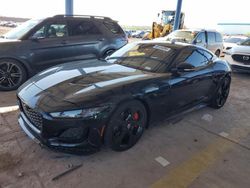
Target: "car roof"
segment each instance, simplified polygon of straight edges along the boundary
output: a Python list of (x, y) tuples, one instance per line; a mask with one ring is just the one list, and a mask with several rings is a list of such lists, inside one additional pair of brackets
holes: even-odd
[(102, 16), (90, 15), (69, 15), (59, 14), (61, 15), (56, 15), (52, 17), (49, 18), (65, 18), (80, 19), (89, 19), (100, 20), (111, 21), (115, 21), (115, 22), (117, 21), (113, 20), (109, 17)]

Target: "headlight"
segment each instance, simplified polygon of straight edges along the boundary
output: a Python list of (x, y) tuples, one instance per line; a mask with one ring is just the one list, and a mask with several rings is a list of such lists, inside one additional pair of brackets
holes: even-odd
[(103, 106), (105, 107), (99, 107), (86, 109), (82, 109), (69, 111), (58, 112), (54, 112), (50, 113), (51, 116), (55, 118), (94, 118), (96, 119), (102, 112), (106, 112), (109, 111), (109, 107), (107, 106)]

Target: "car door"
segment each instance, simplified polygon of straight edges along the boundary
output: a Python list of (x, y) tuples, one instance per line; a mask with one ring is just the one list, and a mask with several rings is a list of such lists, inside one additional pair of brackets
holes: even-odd
[(173, 66), (176, 67), (183, 63), (187, 64), (190, 68), (186, 70), (178, 71), (172, 74), (171, 78), (169, 81), (171, 95), (170, 107), (172, 110), (176, 110), (191, 106), (207, 100), (212, 86), (213, 88), (213, 70), (212, 55), (206, 51), (201, 49), (193, 48), (195, 49), (184, 49), (184, 52), (180, 53), (180, 57), (177, 57), (176, 62)]
[(98, 28), (94, 23), (94, 22), (89, 19), (84, 19), (80, 18), (78, 19), (72, 19), (68, 20), (69, 28), (69, 36), (68, 40), (65, 45), (69, 48), (71, 53), (70, 56), (73, 60), (87, 59), (100, 57), (99, 56), (101, 52), (101, 48), (102, 44), (106, 39)]
[(30, 56), (31, 66), (34, 67), (37, 72), (39, 72), (39, 71), (55, 65), (61, 63), (65, 62), (67, 60), (68, 56), (67, 52), (68, 50), (65, 46), (65, 40), (66, 40), (68, 36), (67, 27), (67, 23), (64, 21), (58, 21), (54, 20), (56, 21), (51, 21), (47, 22), (43, 25), (37, 30), (29, 37), (30, 45)]
[(208, 49), (214, 53), (215, 53), (218, 48), (218, 46), (216, 42), (216, 36), (215, 32), (207, 32), (207, 49)]

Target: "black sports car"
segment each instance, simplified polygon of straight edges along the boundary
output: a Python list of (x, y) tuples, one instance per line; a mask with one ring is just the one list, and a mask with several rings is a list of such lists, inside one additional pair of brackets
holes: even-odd
[(144, 130), (155, 118), (171, 116), (201, 104), (207, 104), (214, 108), (219, 108), (223, 106), (229, 94), (231, 78), (231, 69), (228, 63), (220, 59), (205, 49), (196, 46), (184, 44), (146, 41), (127, 45), (104, 60), (98, 60), (80, 61), (76, 63), (69, 63), (57, 66), (40, 73), (26, 82), (18, 91), (18, 99), (20, 106), (19, 124), (29, 136), (42, 144), (52, 148), (70, 152), (90, 153), (98, 150), (103, 142), (116, 151), (123, 151), (135, 145), (142, 135)]

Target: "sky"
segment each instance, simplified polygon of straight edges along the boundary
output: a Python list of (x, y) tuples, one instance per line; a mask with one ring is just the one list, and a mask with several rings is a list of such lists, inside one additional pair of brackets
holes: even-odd
[[(146, 25), (150, 26), (152, 22), (157, 20), (157, 14), (163, 10), (172, 10), (176, 9), (177, 0), (154, 0), (150, 1), (146, 0), (89, 0), (74, 0), (74, 14), (108, 16), (117, 21), (122, 25)], [(250, 13), (249, 9), (250, 5), (250, 0), (183, 0), (182, 6), (182, 10), (185, 14), (185, 27), (208, 28), (215, 28), (218, 22), (237, 23), (250, 23)], [(45, 17), (57, 14), (63, 14), (65, 11), (65, 0), (0, 0), (0, 15), (2, 16), (25, 17), (30, 18)]]

